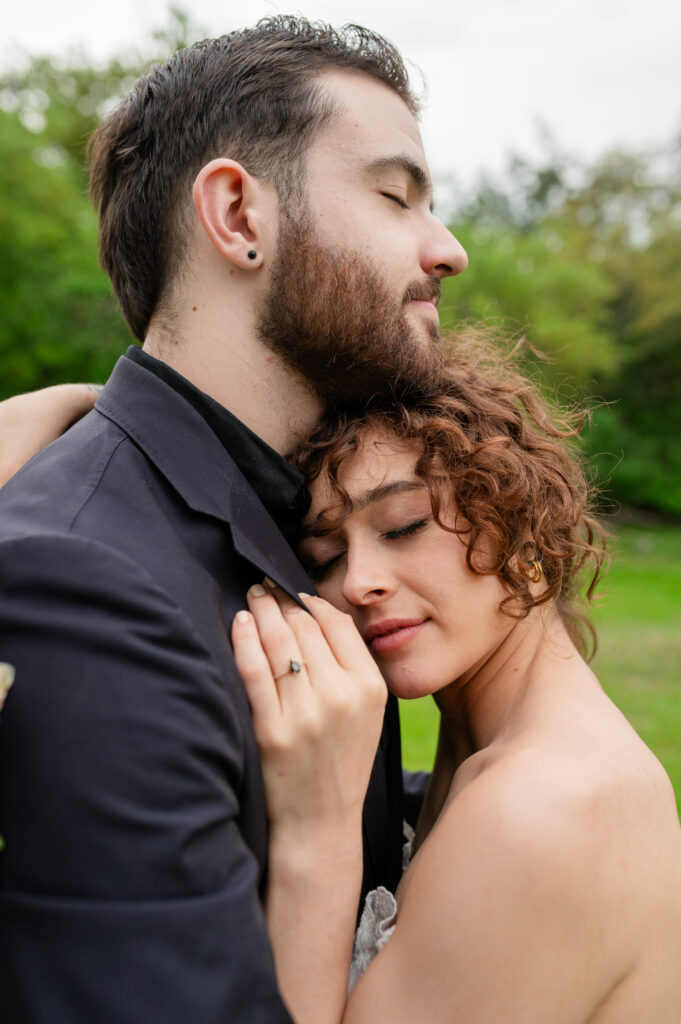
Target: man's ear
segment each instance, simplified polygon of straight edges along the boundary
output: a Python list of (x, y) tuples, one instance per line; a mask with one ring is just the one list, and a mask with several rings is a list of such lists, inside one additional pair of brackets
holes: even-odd
[[(237, 268), (250, 269), (263, 266), (263, 240), (259, 230), (262, 220), (259, 208), (261, 188), (255, 179), (237, 162), (223, 157), (211, 161), (201, 169), (193, 185), (193, 199), (201, 224), (216, 250)], [(257, 255), (249, 257), (249, 252)]]

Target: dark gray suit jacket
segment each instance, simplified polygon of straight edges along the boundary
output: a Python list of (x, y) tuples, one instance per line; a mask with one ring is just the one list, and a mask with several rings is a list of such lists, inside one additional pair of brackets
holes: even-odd
[[(0, 722), (0, 830), (6, 845), (0, 857), (0, 1014), (3, 1020), (64, 1024), (279, 1022), (290, 1019), (279, 995), (261, 902), (266, 868), (267, 828), (262, 778), (247, 703), (232, 657), (228, 632), (249, 585), (267, 575), (294, 596), (312, 585), (256, 495), (204, 420), (183, 398), (143, 367), (121, 358), (92, 413), (32, 461), (0, 493), (0, 659), (16, 665), (16, 682)], [(399, 877), (402, 794), (397, 710), (391, 698), (365, 809), (365, 890), (381, 883), (393, 889)]]

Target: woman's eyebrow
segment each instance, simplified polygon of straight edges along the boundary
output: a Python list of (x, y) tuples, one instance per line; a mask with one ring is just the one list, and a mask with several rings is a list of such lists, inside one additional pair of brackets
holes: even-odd
[[(393, 494), (426, 489), (424, 483), (412, 479), (408, 480), (395, 481), (372, 488), (356, 496), (350, 500), (352, 511), (361, 510)], [(323, 525), (325, 516), (323, 512), (309, 523), (301, 528), (301, 539), (312, 536), (323, 536), (328, 535), (328, 528)]]

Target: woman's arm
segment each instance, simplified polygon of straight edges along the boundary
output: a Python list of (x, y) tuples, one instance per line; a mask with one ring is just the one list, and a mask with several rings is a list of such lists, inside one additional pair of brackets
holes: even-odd
[(0, 486), (4, 485), (16, 472), (44, 447), (59, 436), (77, 420), (90, 411), (97, 397), (98, 389), (95, 385), (77, 384), (64, 384), (13, 397), (0, 402)]
[(269, 590), (253, 587), (248, 596), (250, 613), (238, 613), (232, 632), (236, 663), (243, 677), (253, 714), (255, 735), (261, 752), (270, 826), (269, 860), (266, 914), (281, 992), (297, 1024), (334, 1024), (342, 1018), (362, 875), (361, 813), (381, 731), (386, 694), (384, 681), (350, 618), (320, 599), (304, 597), (311, 615), (278, 592), (279, 605)]

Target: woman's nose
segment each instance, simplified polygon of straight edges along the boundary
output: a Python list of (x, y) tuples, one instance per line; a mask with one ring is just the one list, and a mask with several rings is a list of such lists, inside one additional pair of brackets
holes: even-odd
[(366, 552), (360, 552), (348, 557), (347, 568), (342, 587), (343, 596), (351, 605), (360, 606), (378, 601), (390, 595), (394, 590), (394, 583), (386, 566), (381, 564), (377, 559)]

